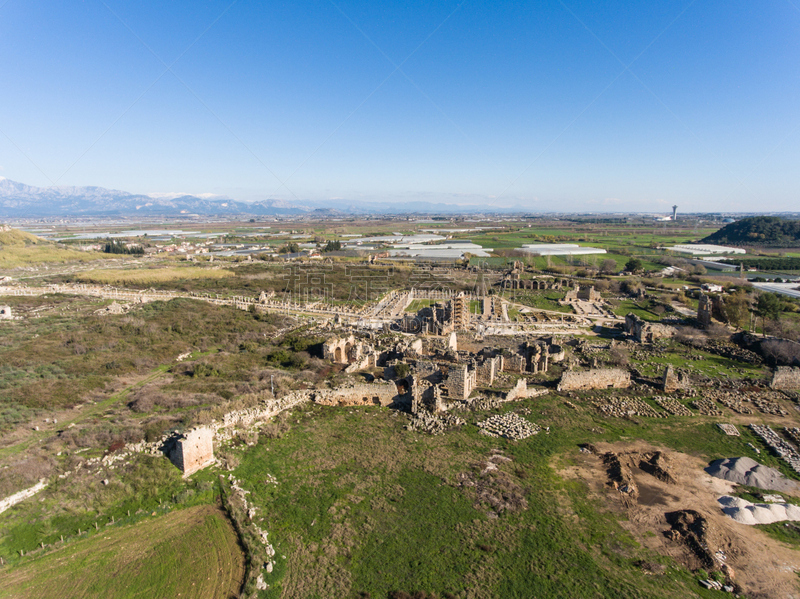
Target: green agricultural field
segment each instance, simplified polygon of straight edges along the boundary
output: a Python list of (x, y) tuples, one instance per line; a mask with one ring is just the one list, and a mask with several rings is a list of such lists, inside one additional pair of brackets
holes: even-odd
[(0, 570), (0, 596), (17, 599), (55, 597), (62, 599), (78, 599), (102, 597), (108, 599), (159, 597), (215, 598), (226, 599), (237, 594), (244, 576), (244, 556), (238, 545), (236, 534), (222, 512), (211, 506), (200, 506), (173, 512), (164, 516), (146, 519), (131, 525), (110, 526), (55, 550), (34, 558), (10, 570)]

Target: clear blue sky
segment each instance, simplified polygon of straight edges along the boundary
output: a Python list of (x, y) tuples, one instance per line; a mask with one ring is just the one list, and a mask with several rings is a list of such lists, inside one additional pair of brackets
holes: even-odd
[(213, 193), (238, 199), (430, 201), (524, 207), (531, 210), (666, 211), (674, 202), (683, 210), (800, 210), (800, 0), (633, 1), (457, 2), (365, 2), (356, 0), (277, 2), (197, 0), (160, 2), (0, 0), (0, 176), (34, 185), (96, 185), (139, 193), (168, 192)]

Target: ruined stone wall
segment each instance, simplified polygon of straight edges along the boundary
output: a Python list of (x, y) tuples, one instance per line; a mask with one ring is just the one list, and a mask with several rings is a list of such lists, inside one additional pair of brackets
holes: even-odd
[(391, 405), (398, 394), (396, 384), (389, 382), (377, 382), (358, 384), (333, 389), (314, 390), (311, 400), (318, 404), (332, 406), (357, 406), (372, 405), (385, 407)]
[(689, 376), (684, 373), (676, 373), (672, 365), (667, 365), (662, 378), (662, 387), (665, 392), (672, 393), (678, 390), (688, 388), (690, 384)]
[(200, 427), (187, 432), (178, 439), (169, 459), (183, 472), (184, 478), (209, 465), (214, 461), (213, 448), (214, 430), (209, 427)]
[(557, 363), (562, 361), (565, 359), (566, 355), (565, 351), (563, 347), (559, 345), (550, 345), (548, 348), (548, 358), (550, 362)]
[(568, 371), (563, 374), (558, 386), (558, 391), (581, 390), (612, 388), (627, 388), (631, 385), (630, 373), (626, 370), (615, 368), (608, 369), (595, 369), (587, 371)]
[(786, 367), (776, 367), (771, 383), (771, 388), (779, 390), (795, 390), (800, 389), (800, 368)]
[(377, 366), (380, 355), (373, 351), (370, 352), (353, 361), (345, 370), (346, 373), (352, 373), (361, 370)]
[(527, 397), (527, 382), (524, 378), (519, 378), (514, 387), (506, 393), (505, 397), (505, 401), (513, 401), (518, 399)]
[(501, 368), (503, 372), (522, 373), (526, 372), (527, 368), (527, 361), (524, 356), (517, 354), (513, 354), (509, 356), (502, 356)]
[(450, 367), (445, 385), (449, 398), (461, 400), (467, 399), (475, 387), (476, 381), (476, 371), (468, 369), (466, 365), (461, 364)]
[(535, 374), (540, 373), (547, 373), (549, 366), (549, 350), (546, 343), (540, 341), (526, 345), (526, 351), (528, 358), (527, 362), (529, 363), (527, 370)]
[(587, 301), (599, 301), (601, 298), (600, 294), (596, 291), (594, 287), (590, 285), (591, 286), (582, 286), (577, 288), (577, 299)]
[(676, 334), (676, 330), (670, 326), (657, 323), (650, 323), (645, 321), (633, 313), (628, 313), (625, 318), (624, 331), (631, 336), (638, 342), (645, 343), (651, 343), (658, 339), (672, 337)]
[(701, 293), (698, 304), (697, 320), (702, 327), (706, 327), (710, 325), (712, 312), (712, 305), (710, 297)]
[(427, 378), (431, 377), (438, 378), (440, 371), (438, 366), (433, 361), (417, 361), (414, 370), (415, 376), (418, 378)]
[(494, 356), (496, 357), (486, 358), (481, 362), (477, 363), (475, 368), (476, 374), (476, 383), (482, 385), (491, 386), (494, 382), (496, 376), (500, 369), (500, 364), (501, 360), (500, 356)]
[(361, 359), (362, 354), (364, 351), (353, 335), (346, 337), (332, 337), (325, 341), (323, 345), (323, 358), (335, 363), (346, 364), (350, 364)]
[(0, 513), (3, 512), (24, 500), (36, 494), (48, 486), (45, 479), (40, 479), (37, 484), (29, 488), (20, 491), (12, 495), (0, 500)]

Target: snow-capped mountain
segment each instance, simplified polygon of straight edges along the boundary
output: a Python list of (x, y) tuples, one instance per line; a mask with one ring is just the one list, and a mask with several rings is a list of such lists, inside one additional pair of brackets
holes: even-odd
[(279, 200), (270, 200), (254, 203), (246, 203), (224, 198), (212, 197), (199, 197), (187, 194), (164, 194), (144, 195), (92, 186), (84, 187), (57, 186), (44, 188), (31, 186), (0, 177), (0, 217), (26, 218), (66, 216), (166, 215), (189, 214), (216, 215), (231, 214), (275, 215), (280, 214), (303, 214), (311, 209)]

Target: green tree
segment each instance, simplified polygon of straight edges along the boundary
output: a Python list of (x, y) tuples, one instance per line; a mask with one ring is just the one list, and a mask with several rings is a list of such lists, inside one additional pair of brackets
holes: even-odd
[(751, 301), (749, 295), (742, 289), (740, 289), (725, 298), (724, 305), (724, 313), (728, 323), (737, 328), (743, 328), (747, 323), (751, 306)]
[(769, 293), (763, 293), (758, 296), (756, 304), (756, 313), (762, 320), (762, 327), (766, 327), (766, 321), (769, 320), (776, 323), (779, 319), (782, 308), (782, 302), (777, 294)]
[(625, 270), (631, 272), (636, 272), (642, 270), (643, 264), (641, 260), (637, 258), (630, 258), (625, 265)]
[(605, 259), (602, 263), (600, 269), (602, 273), (611, 274), (617, 272), (618, 267), (616, 261), (612, 259)]

